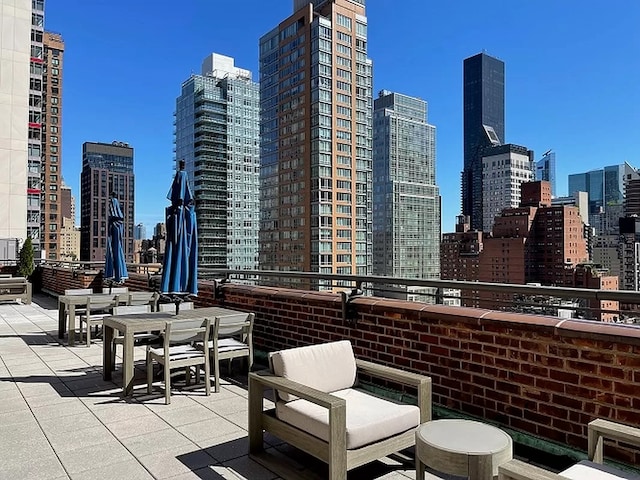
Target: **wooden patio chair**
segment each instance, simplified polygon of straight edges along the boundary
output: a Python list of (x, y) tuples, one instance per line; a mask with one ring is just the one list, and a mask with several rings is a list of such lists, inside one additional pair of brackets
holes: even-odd
[(104, 317), (111, 315), (113, 308), (119, 305), (119, 295), (112, 295), (105, 294), (87, 298), (86, 311), (79, 316), (80, 322), (80, 340), (82, 340), (83, 332), (84, 331), (86, 338), (86, 344), (88, 348), (91, 343), (91, 327), (97, 327), (96, 328), (102, 324)]
[(640, 429), (603, 419), (596, 419), (588, 424), (588, 460), (581, 461), (559, 473), (555, 473), (517, 460), (512, 460), (498, 467), (498, 480), (623, 480), (640, 480), (640, 473), (632, 473), (604, 463), (604, 439), (614, 440), (625, 444), (640, 447)]
[[(273, 353), (270, 358), (272, 367), (271, 371), (249, 373), (249, 431), (250, 453), (253, 458), (285, 478), (288, 468), (270, 454), (263, 451), (263, 433), (266, 431), (328, 464), (328, 480), (346, 480), (349, 470), (415, 445), (415, 430), (422, 423), (431, 419), (431, 381), (429, 377), (366, 361), (356, 360), (349, 340), (290, 349)], [(400, 404), (357, 388), (357, 372), (397, 383), (414, 387), (417, 392), (417, 405)], [(266, 387), (276, 391), (275, 408), (263, 412), (263, 392)]]
[[(153, 375), (153, 361), (164, 367), (165, 404), (170, 404), (171, 398), (171, 369), (186, 368), (187, 380), (190, 375), (190, 367), (204, 366), (204, 376), (206, 395), (210, 395), (211, 391), (210, 378), (209, 347), (208, 349), (210, 326), (210, 319), (176, 319), (166, 323), (163, 334), (163, 346), (159, 348), (148, 347), (146, 357), (147, 379), (147, 388), (149, 395), (152, 391)], [(203, 346), (196, 348), (193, 342), (200, 342)], [(196, 371), (196, 382), (199, 377), (199, 367)]]

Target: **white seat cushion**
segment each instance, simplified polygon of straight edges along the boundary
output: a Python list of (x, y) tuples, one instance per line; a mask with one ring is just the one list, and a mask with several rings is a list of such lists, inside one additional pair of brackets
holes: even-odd
[[(190, 345), (178, 345), (176, 346), (170, 346), (169, 351), (170, 361), (175, 361), (188, 359), (190, 358), (203, 357), (203, 351), (196, 348)], [(164, 348), (150, 348), (149, 351), (153, 356), (160, 357), (164, 357)]]
[(610, 466), (596, 463), (586, 460), (584, 460), (559, 473), (561, 476), (573, 480), (640, 480), (640, 476), (628, 472), (624, 472)]
[[(248, 353), (249, 348), (247, 344), (241, 342), (233, 338), (222, 338), (218, 340), (218, 352), (223, 353), (231, 351), (247, 350)], [(209, 341), (209, 348), (213, 350), (213, 341)]]
[[(283, 350), (272, 353), (270, 357), (273, 369), (275, 374), (327, 393), (349, 388), (354, 385), (356, 376), (356, 363), (350, 341), (344, 340)], [(280, 398), (285, 401), (296, 400), (295, 396), (279, 391)]]
[[(346, 435), (347, 449), (354, 449), (415, 428), (419, 425), (420, 413), (417, 406), (399, 404), (377, 397), (356, 389), (344, 389), (331, 394), (346, 400)], [(302, 399), (288, 402), (280, 401), (276, 402), (276, 415), (281, 420), (313, 435), (325, 441), (329, 440), (329, 424), (328, 409)]]

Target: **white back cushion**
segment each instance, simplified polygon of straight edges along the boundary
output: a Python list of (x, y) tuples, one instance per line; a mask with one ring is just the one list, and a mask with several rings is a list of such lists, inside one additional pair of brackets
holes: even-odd
[[(349, 388), (354, 385), (356, 377), (356, 364), (351, 343), (346, 340), (302, 347), (278, 351), (271, 354), (271, 363), (275, 374), (327, 393)], [(296, 400), (295, 396), (283, 392), (279, 392), (281, 399), (285, 401)]]

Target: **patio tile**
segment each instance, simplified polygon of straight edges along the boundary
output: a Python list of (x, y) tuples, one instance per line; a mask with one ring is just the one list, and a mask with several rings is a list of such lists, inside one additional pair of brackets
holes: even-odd
[(147, 435), (150, 433), (166, 429), (171, 426), (161, 418), (151, 412), (148, 414), (132, 417), (121, 421), (108, 423), (108, 428), (114, 435), (120, 439), (141, 435)]
[(89, 404), (87, 406), (101, 421), (107, 425), (129, 419), (134, 417), (152, 415), (153, 413), (145, 406), (135, 402), (127, 401), (118, 398), (106, 397), (101, 402), (93, 405)]
[(175, 427), (217, 418), (216, 414), (204, 406), (197, 404), (179, 409), (172, 409), (165, 411), (159, 410), (155, 411), (158, 416), (171, 425)]
[(206, 399), (198, 399), (197, 402), (218, 414), (224, 416), (228, 414), (240, 412), (242, 411), (247, 412), (248, 410), (248, 405), (246, 399), (235, 395), (221, 398), (217, 398), (217, 394), (212, 393), (211, 397)]
[(89, 470), (73, 474), (71, 480), (111, 480), (115, 479), (138, 480), (151, 480), (155, 478), (136, 460), (128, 460), (123, 462)]
[(58, 452), (58, 457), (68, 473), (72, 476), (76, 473), (88, 470), (95, 470), (108, 465), (108, 466), (135, 459), (117, 440), (112, 441), (89, 447), (82, 447), (62, 452)]
[(17, 386), (23, 394), (25, 398), (30, 399), (28, 398), (44, 395), (48, 395), (57, 394), (66, 397), (73, 396), (69, 389), (56, 377), (46, 377), (41, 380), (43, 381), (21, 382), (16, 383)]
[(20, 411), (23, 410), (28, 410), (29, 408), (26, 402), (21, 397), (12, 399), (0, 402), (0, 414)]
[(179, 432), (171, 428), (166, 429), (153, 432), (146, 434), (129, 437), (121, 439), (123, 445), (137, 457), (139, 458), (143, 456), (155, 454), (181, 448), (185, 449), (196, 449), (199, 447)]
[(200, 442), (197, 444), (206, 451), (211, 456), (220, 462), (224, 462), (244, 456), (248, 454), (249, 446), (248, 437), (246, 432), (238, 432), (231, 434)]
[(222, 465), (238, 476), (239, 479), (254, 480), (272, 480), (277, 478), (277, 475), (270, 471), (251, 459), (247, 456), (224, 462)]
[(116, 439), (110, 431), (102, 425), (81, 429), (74, 429), (72, 433), (68, 431), (49, 430), (46, 434), (46, 436), (56, 453), (61, 453), (70, 451), (78, 448), (95, 446), (116, 441)]
[(87, 411), (67, 418), (65, 418), (63, 422), (60, 418), (55, 418), (47, 420), (42, 420), (38, 422), (46, 435), (58, 433), (62, 434), (63, 433), (68, 434), (80, 430), (95, 427), (102, 426), (102, 424), (91, 412)]
[(16, 411), (5, 413), (0, 414), (0, 425), (5, 426), (11, 426), (31, 422), (35, 423), (35, 419), (33, 415), (29, 409), (24, 409)]
[(242, 431), (238, 426), (220, 417), (220, 418), (205, 421), (178, 427), (177, 430), (181, 432), (192, 441), (197, 442), (208, 439), (220, 437)]
[(244, 430), (248, 430), (248, 410), (232, 413), (224, 416), (225, 419), (233, 423)]
[(62, 396), (55, 391), (50, 394), (46, 394), (34, 396), (27, 398), (27, 402), (31, 408), (36, 408), (51, 405), (61, 404), (67, 402), (76, 402), (79, 400), (77, 398), (70, 396)]
[(77, 398), (72, 398), (62, 403), (34, 408), (31, 409), (38, 420), (45, 420), (53, 418), (60, 418), (79, 414), (87, 411), (87, 407)]
[(169, 478), (177, 475), (189, 473), (217, 463), (214, 459), (194, 445), (192, 446), (178, 448), (161, 453), (139, 457), (139, 460), (156, 478), (161, 479)]
[(64, 479), (68, 478), (60, 462), (53, 452), (37, 455), (29, 454), (27, 458), (22, 459), (14, 457), (6, 456), (3, 452), (3, 457), (0, 463), (0, 478), (13, 479), (32, 479), (51, 480)]

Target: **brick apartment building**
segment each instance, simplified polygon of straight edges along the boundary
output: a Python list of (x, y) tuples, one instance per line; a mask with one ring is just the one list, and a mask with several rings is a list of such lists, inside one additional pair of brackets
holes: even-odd
[[(504, 209), (495, 219), (491, 234), (471, 230), (464, 218), (459, 218), (456, 232), (443, 235), (441, 251), (441, 278), (447, 280), (461, 280), (517, 284), (538, 283), (542, 285), (599, 289), (618, 289), (617, 277), (612, 277), (588, 263), (588, 251), (579, 209), (569, 205), (551, 206), (551, 185), (546, 180), (521, 184), (521, 207)], [(498, 309), (513, 302), (513, 295), (484, 292), (478, 296), (463, 291), (462, 305)], [(598, 312), (599, 309), (618, 309), (617, 302), (604, 302), (599, 305), (593, 304), (588, 306), (596, 309), (597, 318), (604, 321), (614, 320), (618, 315)]]

